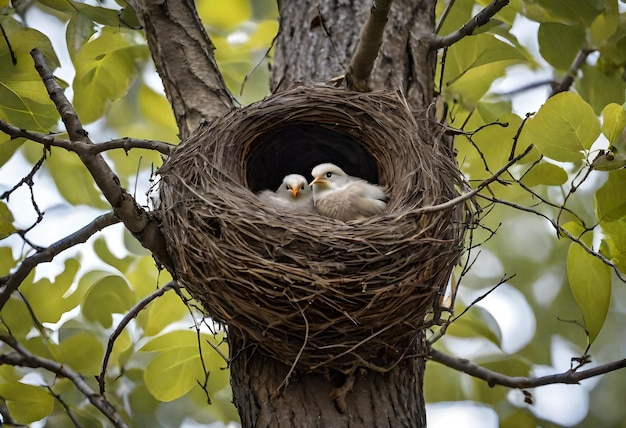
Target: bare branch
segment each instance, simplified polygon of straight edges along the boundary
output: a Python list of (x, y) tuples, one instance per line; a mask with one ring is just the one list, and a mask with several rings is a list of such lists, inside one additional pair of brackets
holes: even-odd
[(365, 92), (370, 91), (368, 80), (382, 44), (384, 30), (388, 20), (388, 16), (391, 6), (392, 0), (374, 0), (373, 4), (370, 10), (370, 14), (362, 30), (357, 48), (352, 58), (345, 75), (347, 87), (350, 89)]
[(166, 94), (173, 109), (182, 139), (187, 138), (200, 124), (203, 120), (212, 121), (233, 107), (236, 103), (227, 89), (214, 57), (214, 47), (197, 15), (193, 1), (179, 0), (130, 0), (130, 4), (135, 11), (144, 28), (147, 40), (158, 72), (163, 82)]
[(538, 387), (553, 384), (578, 384), (582, 380), (621, 369), (626, 367), (626, 359), (620, 360), (597, 366), (588, 370), (580, 371), (576, 371), (580, 366), (573, 368), (562, 373), (533, 378), (531, 377), (513, 377), (504, 375), (485, 368), (473, 363), (466, 359), (452, 356), (444, 353), (431, 347), (428, 352), (430, 359), (451, 368), (465, 373), (471, 376), (484, 380), (491, 387), (498, 385), (518, 389)]
[(84, 379), (83, 376), (64, 365), (55, 361), (49, 360), (31, 353), (21, 345), (12, 336), (0, 335), (0, 340), (16, 351), (0, 355), (0, 364), (8, 364), (14, 366), (19, 366), (33, 368), (42, 368), (71, 381), (82, 394), (105, 416), (112, 422), (113, 426), (120, 428), (127, 428), (127, 425), (110, 402), (103, 396), (95, 392)]
[(439, 36), (434, 37), (431, 42), (431, 49), (439, 49), (444, 47), (448, 47), (462, 39), (464, 37), (472, 35), (476, 29), (488, 23), (492, 17), (509, 3), (509, 0), (493, 0), (490, 4), (485, 7), (476, 15), (465, 24), (458, 30), (443, 37)]
[(577, 53), (575, 58), (570, 66), (564, 79), (553, 86), (550, 96), (551, 97), (561, 92), (564, 92), (569, 90), (580, 68), (585, 62), (587, 58), (591, 53), (596, 50), (584, 47)]
[(50, 262), (57, 255), (63, 251), (76, 245), (84, 242), (97, 232), (111, 225), (118, 223), (119, 219), (112, 213), (108, 213), (99, 217), (74, 233), (56, 242), (45, 249), (34, 254), (23, 261), (15, 272), (0, 279), (0, 285), (5, 285), (0, 296), (0, 309), (2, 309), (12, 294), (29, 274), (37, 265), (46, 262)]
[[(87, 168), (105, 197), (111, 205), (117, 217), (122, 220), (126, 227), (139, 241), (146, 248), (151, 251), (159, 263), (169, 266), (170, 264), (166, 248), (165, 240), (155, 219), (150, 216), (120, 184), (120, 180), (111, 169), (100, 154), (93, 154), (86, 151), (76, 152), (83, 163)], [(63, 90), (57, 83), (41, 52), (36, 48), (31, 51), (36, 68), (67, 129), (69, 136), (73, 143), (81, 143), (85, 145), (93, 145), (68, 99), (64, 95)]]
[(127, 152), (133, 149), (144, 149), (155, 150), (165, 155), (169, 155), (176, 146), (171, 144), (159, 141), (138, 139), (126, 137), (112, 140), (107, 142), (95, 144), (86, 143), (81, 141), (72, 141), (58, 137), (53, 134), (43, 134), (15, 127), (0, 118), (0, 130), (12, 138), (24, 138), (42, 144), (45, 148), (54, 147), (59, 147), (71, 152), (84, 155), (91, 154), (95, 154), (114, 149), (122, 149)]
[(457, 197), (443, 203), (435, 205), (425, 206), (416, 210), (416, 213), (420, 213), (435, 212), (450, 209), (459, 204), (478, 195), (481, 190), (496, 180), (514, 164), (527, 155), (532, 149), (534, 145), (529, 145), (523, 152), (511, 159), (501, 168), (490, 177), (480, 182), (478, 186), (470, 191), (464, 193)]
[(167, 291), (178, 286), (175, 281), (170, 281), (169, 283), (153, 292), (139, 301), (126, 313), (109, 338), (101, 367), (101, 372), (97, 378), (99, 386), (99, 393), (104, 396), (105, 392), (105, 377), (108, 364), (115, 342), (120, 335), (131, 320), (135, 318), (144, 308), (154, 300), (162, 295)]

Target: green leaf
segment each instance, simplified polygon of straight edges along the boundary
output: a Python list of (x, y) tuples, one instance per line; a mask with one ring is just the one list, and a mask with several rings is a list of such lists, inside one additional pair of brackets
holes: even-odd
[(134, 294), (123, 277), (110, 274), (97, 280), (89, 290), (86, 295), (82, 307), (82, 311), (85, 318), (91, 321), (96, 321), (106, 328), (112, 326), (112, 313), (124, 313), (131, 308), (135, 301)]
[(145, 310), (139, 315), (143, 317), (137, 320), (144, 326), (144, 334), (147, 336), (153, 336), (157, 334), (167, 326), (176, 321), (181, 320), (184, 315), (188, 312), (187, 308), (178, 295), (170, 290), (152, 302), (147, 311)]
[(539, 185), (559, 186), (565, 183), (569, 177), (563, 168), (548, 162), (543, 161), (537, 164), (524, 175), (522, 180), (527, 186), (531, 187)]
[(13, 225), (14, 218), (11, 212), (8, 207), (4, 202), (0, 201), (0, 240), (4, 239), (12, 234), (16, 231), (15, 227)]
[(76, 259), (68, 259), (65, 263), (63, 271), (51, 282), (48, 278), (41, 278), (36, 283), (28, 282), (23, 283), (20, 289), (36, 315), (39, 321), (54, 323), (58, 322), (63, 314), (72, 309), (79, 303), (75, 300), (64, 297), (71, 286), (78, 270), (80, 266)]
[(114, 255), (109, 249), (106, 241), (103, 237), (99, 237), (94, 241), (93, 248), (97, 256), (104, 262), (113, 267), (117, 269), (122, 273), (126, 273), (136, 257), (131, 256), (127, 256), (123, 258), (119, 258)]
[[(160, 351), (148, 365), (144, 373), (144, 380), (147, 388), (154, 397), (161, 401), (169, 402), (184, 395), (199, 382), (204, 380), (204, 374), (198, 348), (198, 338), (195, 332), (189, 331), (174, 331), (152, 340), (139, 350), (145, 352)], [(222, 352), (226, 352), (225, 344), (221, 344), (220, 335), (216, 338), (206, 334), (200, 334), (200, 340), (205, 366), (210, 371), (212, 380), (209, 384), (209, 392), (223, 388), (226, 381), (225, 377), (220, 375), (221, 369), (225, 363), (206, 341), (210, 341), (220, 347)]]
[(614, 153), (610, 151), (606, 151), (602, 150), (598, 154), (592, 163), (592, 168), (599, 171), (611, 171), (620, 169), (626, 166), (626, 153)]
[(503, 75), (508, 66), (525, 61), (524, 55), (517, 49), (499, 40), (490, 34), (480, 34), (475, 36), (464, 38), (459, 42), (450, 47), (447, 54), (443, 80), (444, 88), (444, 94), (447, 100), (458, 99), (466, 106), (473, 107), (487, 91), (492, 84), (494, 79)]
[(39, 47), (52, 69), (58, 68), (59, 62), (47, 37), (38, 31), (23, 27), (13, 19), (6, 17), (0, 17), (0, 22), (11, 45), (12, 51), (15, 56), (16, 63), (14, 65), (11, 53), (6, 43), (0, 42), (0, 118), (18, 127), (40, 132), (47, 132), (57, 123), (58, 114), (54, 105), (51, 101), (35, 67), (29, 52), (35, 47)]
[(551, 97), (541, 108), (534, 117), (528, 120), (522, 133), (528, 133), (531, 140), (544, 155), (558, 161), (577, 161), (584, 158), (583, 150), (588, 150), (600, 134), (600, 124), (591, 106), (581, 99), (576, 93), (564, 92)]
[(4, 165), (13, 155), (22, 144), (24, 143), (25, 139), (23, 138), (12, 138), (0, 134), (0, 167)]
[(51, 414), (54, 408), (54, 398), (45, 388), (16, 382), (9, 382), (0, 384), (0, 395), (6, 402), (10, 414), (16, 423), (29, 424), (38, 421)]
[(68, 339), (60, 342), (60, 350), (63, 356), (62, 362), (70, 367), (84, 376), (99, 374), (101, 368), (100, 366), (104, 353), (104, 346), (94, 335), (85, 331), (74, 335)]
[(476, 337), (477, 335), (487, 339), (499, 347), (501, 346), (502, 334), (499, 326), (497, 322), (490, 312), (483, 308), (478, 306), (474, 306), (460, 318), (454, 322), (450, 324), (447, 330), (448, 334), (459, 337)]
[(577, 26), (566, 25), (558, 23), (542, 23), (539, 28), (538, 33), (539, 50), (543, 58), (551, 65), (560, 70), (567, 70), (570, 66), (579, 51), (584, 45), (586, 36), (584, 28)]
[(84, 123), (93, 122), (102, 116), (109, 102), (123, 96), (126, 92), (132, 79), (137, 73), (134, 61), (146, 59), (148, 52), (146, 46), (136, 46), (124, 36), (123, 32), (108, 27), (104, 27), (99, 37), (88, 42), (80, 50), (75, 58), (76, 76), (72, 85), (75, 92), (74, 107)]
[(578, 243), (572, 243), (569, 249), (567, 263), (567, 271), (570, 288), (583, 317), (588, 334), (589, 343), (593, 343), (604, 323), (609, 308), (611, 292), (611, 274), (610, 267), (588, 253)]
[(615, 144), (626, 126), (626, 111), (623, 106), (615, 103), (610, 103), (602, 110), (602, 132), (609, 141), (610, 144)]
[(84, 45), (95, 33), (95, 27), (93, 21), (81, 14), (74, 14), (68, 23), (66, 30), (66, 42), (69, 54), (74, 63), (76, 60), (76, 55)]
[(595, 195), (595, 209), (598, 220), (602, 222), (618, 220), (626, 215), (626, 169), (608, 172), (609, 176), (607, 180), (598, 190)]
[(618, 221), (606, 222), (601, 222), (601, 227), (605, 237), (604, 242), (608, 248), (608, 254), (603, 254), (615, 263), (618, 268), (621, 272), (626, 273), (626, 216)]
[(97, 208), (104, 209), (110, 206), (104, 201), (100, 192), (95, 186), (92, 176), (77, 155), (58, 148), (53, 148), (46, 160), (46, 165), (60, 193), (70, 204), (75, 205), (85, 204)]
[(597, 66), (593, 66), (585, 64), (581, 67), (583, 73), (581, 78), (575, 80), (575, 88), (580, 94), (593, 108), (598, 116), (605, 106), (611, 103), (623, 104), (625, 100), (626, 82), (621, 75), (621, 69), (612, 69), (604, 70)]
[(529, 3), (535, 3), (542, 8), (552, 21), (575, 25), (589, 26), (598, 15), (604, 10), (603, 0), (537, 0)]

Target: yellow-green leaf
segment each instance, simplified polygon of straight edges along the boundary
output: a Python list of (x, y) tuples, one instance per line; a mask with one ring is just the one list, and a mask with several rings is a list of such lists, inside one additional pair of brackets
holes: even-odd
[(172, 323), (181, 319), (188, 311), (185, 305), (177, 294), (172, 291), (169, 291), (164, 294), (152, 302), (148, 309), (141, 313), (142, 318), (138, 319), (144, 326), (144, 334), (147, 336), (153, 336), (157, 334), (167, 326)]
[(578, 243), (572, 243), (569, 249), (567, 263), (567, 272), (570, 288), (583, 317), (588, 334), (589, 343), (593, 342), (602, 328), (608, 312), (611, 293), (611, 274), (610, 267), (588, 253)]
[[(39, 76), (34, 67), (33, 60), (29, 53), (35, 46), (41, 50), (52, 69), (58, 68), (59, 63), (49, 40), (45, 35), (33, 29), (23, 27), (10, 17), (0, 17), (0, 22), (11, 45), (11, 52), (4, 41), (0, 43), (0, 118), (18, 127), (40, 132), (47, 132), (57, 123), (58, 114), (54, 105), (51, 101)], [(12, 53), (14, 54), (16, 62), (13, 62)]]
[(9, 382), (0, 384), (0, 395), (6, 402), (10, 414), (16, 423), (29, 424), (38, 421), (51, 414), (54, 408), (54, 398), (45, 388), (16, 382)]
[(13, 225), (14, 218), (11, 212), (8, 207), (4, 202), (0, 201), (0, 240), (5, 238), (9, 236), (14, 233), (16, 229)]
[(577, 25), (568, 25), (548, 22), (540, 25), (538, 33), (539, 50), (543, 58), (550, 64), (556, 68), (562, 70), (567, 70), (570, 66), (575, 57), (585, 42), (585, 29)]
[(66, 200), (73, 205), (78, 205), (83, 204), (102, 209), (107, 208), (108, 204), (103, 199), (103, 197), (97, 188), (91, 175), (87, 169), (76, 154), (59, 149), (53, 149), (51, 153), (46, 160), (46, 165), (59, 191)]
[(490, 312), (483, 308), (478, 306), (474, 306), (469, 310), (460, 318), (451, 324), (447, 329), (447, 333), (454, 336), (463, 337), (473, 337), (480, 336), (485, 338), (500, 347), (502, 337), (500, 328), (497, 322)]
[(0, 167), (6, 163), (23, 143), (26, 140), (23, 138), (16, 138), (14, 139), (4, 135), (0, 134)]
[(609, 178), (598, 190), (595, 195), (595, 209), (597, 218), (601, 221), (614, 221), (626, 216), (626, 169), (608, 172)]
[(531, 187), (539, 185), (559, 186), (565, 183), (569, 177), (566, 172), (562, 167), (546, 162), (541, 162), (537, 164), (525, 174), (522, 180), (527, 186)]
[(112, 313), (125, 313), (134, 303), (134, 294), (122, 276), (108, 275), (96, 281), (86, 294), (82, 308), (82, 312), (86, 319), (99, 322), (102, 325), (107, 328), (112, 325)]
[[(168, 402), (185, 395), (199, 381), (203, 381), (205, 377), (200, 358), (197, 333), (190, 331), (174, 331), (154, 339), (140, 349), (144, 352), (155, 351), (159, 352), (146, 368), (144, 375), (144, 379), (146, 386), (152, 395), (159, 400)], [(225, 380), (223, 376), (219, 376), (225, 363), (217, 353), (206, 341), (210, 341), (216, 345), (220, 344), (220, 339), (206, 334), (200, 334), (200, 342), (205, 366), (211, 374), (211, 379), (215, 379), (213, 373), (219, 378), (209, 382), (209, 392), (223, 388)], [(222, 352), (226, 352), (225, 345), (221, 343), (220, 348)]]
[(75, 59), (76, 75), (73, 86), (75, 92), (74, 107), (84, 123), (93, 122), (102, 116), (107, 107), (108, 103), (123, 96), (126, 92), (132, 79), (137, 73), (135, 65), (136, 60), (147, 58), (148, 51), (145, 46), (134, 45), (125, 37), (123, 32), (109, 27), (104, 27), (99, 37), (95, 38), (84, 45), (77, 54)]
[(97, 375), (100, 371), (100, 367), (104, 352), (104, 345), (92, 334), (83, 330), (83, 332), (76, 334), (60, 343), (60, 350), (63, 356), (63, 362), (82, 375)]
[(608, 248), (607, 254), (603, 253), (603, 255), (607, 256), (614, 262), (621, 272), (626, 273), (626, 215), (621, 220), (609, 222), (601, 222), (602, 231), (604, 232), (605, 238), (603, 242)]
[(591, 106), (574, 93), (564, 92), (551, 97), (541, 108), (534, 117), (527, 122), (523, 132), (529, 134), (529, 138), (544, 155), (558, 161), (576, 161), (584, 158), (583, 151), (588, 150), (600, 134), (600, 124)]
[(602, 122), (602, 132), (609, 141), (610, 144), (615, 144), (626, 126), (626, 111), (623, 106), (615, 103), (611, 103), (604, 108), (602, 112), (603, 121)]

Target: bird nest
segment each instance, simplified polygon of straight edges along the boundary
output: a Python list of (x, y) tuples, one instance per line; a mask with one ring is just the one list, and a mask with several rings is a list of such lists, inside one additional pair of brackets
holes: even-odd
[[(440, 128), (425, 118), (416, 120), (399, 92), (360, 93), (318, 86), (303, 86), (273, 95), (253, 105), (230, 112), (215, 122), (203, 125), (171, 155), (159, 171), (162, 179), (160, 217), (178, 280), (213, 318), (257, 345), (261, 353), (304, 371), (319, 371), (328, 368), (350, 373), (360, 366), (381, 371), (388, 370), (404, 358), (414, 356), (418, 331), (437, 322), (441, 299), (463, 247), (462, 204), (440, 209), (425, 209), (457, 197), (462, 177), (443, 141)], [(387, 212), (367, 219), (343, 222), (314, 214), (282, 212), (262, 203), (254, 193), (265, 188), (275, 189), (287, 173), (300, 173), (309, 179), (311, 168), (324, 161), (338, 164), (350, 175), (359, 176), (385, 187), (390, 195)]]

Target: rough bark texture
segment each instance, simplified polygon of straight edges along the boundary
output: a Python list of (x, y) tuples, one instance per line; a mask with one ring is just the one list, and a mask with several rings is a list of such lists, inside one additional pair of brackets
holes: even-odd
[[(352, 389), (345, 397), (345, 403), (330, 398), (334, 387), (332, 380), (327, 376), (316, 374), (300, 375), (292, 374), (287, 387), (281, 389), (282, 393), (277, 393), (289, 372), (289, 367), (255, 353), (255, 346), (247, 346), (231, 335), (229, 342), (234, 353), (231, 368), (231, 381), (235, 403), (238, 409), (243, 427), (280, 427), (366, 427), (370, 428), (397, 427), (417, 428), (426, 426), (423, 392), (424, 358), (415, 358), (405, 360), (388, 373), (382, 374), (364, 370), (356, 372)], [(345, 404), (343, 413), (337, 409)]]
[(213, 46), (198, 18), (193, 1), (181, 0), (170, 1), (164, 0), (131, 0), (131, 4), (144, 27), (150, 49), (158, 72), (162, 80), (166, 94), (173, 108), (180, 132), (181, 139), (185, 139), (196, 129), (203, 119), (211, 121), (231, 108), (234, 103), (226, 88), (213, 56)]
[[(326, 82), (344, 74), (358, 43), (360, 32), (372, 2), (352, 0), (332, 0), (324, 2), (309, 0), (284, 0), (280, 2), (280, 32), (275, 44), (275, 56), (270, 85), (273, 92), (288, 87), (294, 82)], [(382, 47), (375, 64), (369, 83), (371, 89), (402, 89), (413, 109), (422, 110), (433, 101), (433, 86), (436, 56), (429, 48), (429, 42), (434, 32), (434, 0), (397, 0), (392, 5)]]

